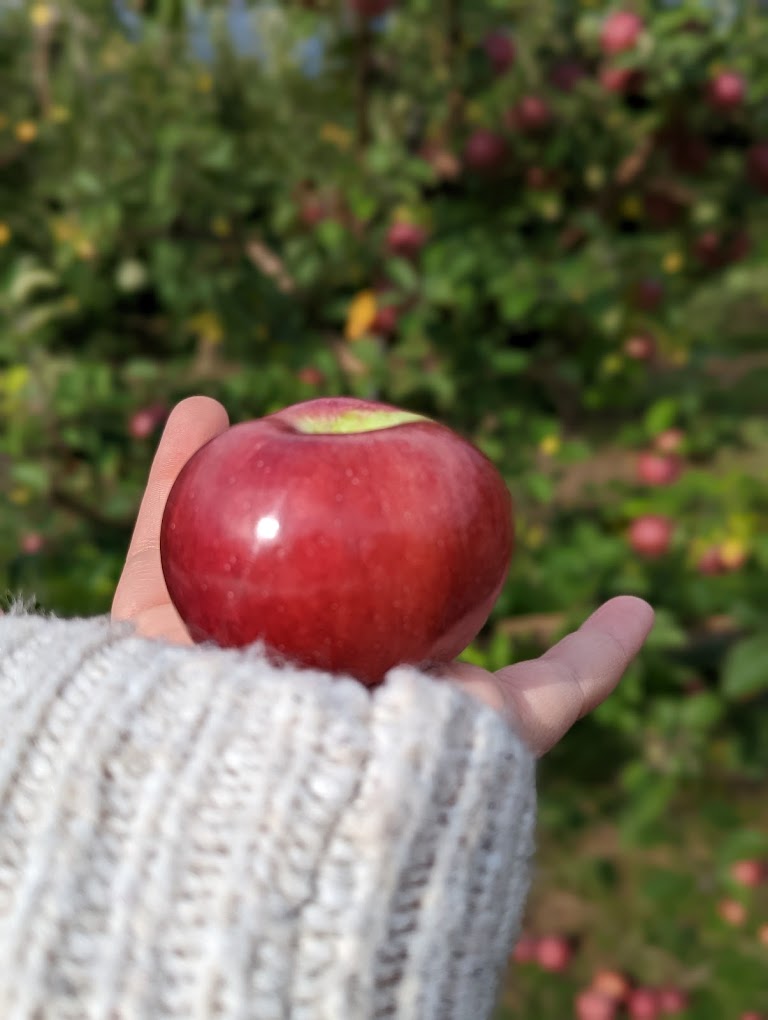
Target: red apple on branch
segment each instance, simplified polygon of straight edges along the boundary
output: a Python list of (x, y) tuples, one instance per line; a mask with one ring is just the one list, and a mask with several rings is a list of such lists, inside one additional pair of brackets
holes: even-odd
[(595, 973), (590, 987), (595, 991), (619, 1004), (625, 1002), (629, 995), (633, 985), (627, 975), (619, 971), (607, 969), (601, 969)]
[(384, 14), (394, 6), (395, 0), (348, 0), (349, 8), (355, 13), (363, 17), (370, 18), (378, 17)]
[(425, 227), (407, 220), (398, 220), (390, 225), (387, 234), (387, 248), (391, 254), (407, 258), (416, 258), (428, 240), (428, 233)]
[(603, 22), (600, 35), (600, 40), (603, 52), (609, 55), (614, 55), (634, 49), (644, 29), (644, 23), (640, 16), (631, 11), (620, 10), (608, 15)]
[(270, 653), (302, 665), (351, 675), (371, 686), (381, 681), (388, 670), (401, 663), (449, 662), (465, 648), (483, 626), (505, 580), (513, 545), (511, 500), (503, 479), (489, 460), (470, 443), (432, 419), (386, 405), (350, 398), (317, 398), (254, 421), (233, 426), (201, 448), (184, 467), (170, 493), (161, 527), (161, 558), (169, 594), (193, 639), (235, 648), (262, 640)]
[(710, 80), (707, 87), (707, 98), (710, 106), (717, 110), (729, 111), (738, 108), (743, 104), (746, 92), (746, 81), (741, 74), (731, 71), (721, 71)]
[(586, 989), (577, 995), (575, 1006), (575, 1014), (578, 1020), (615, 1020), (617, 1013), (617, 1004), (612, 998), (595, 989)]
[(536, 956), (538, 944), (538, 940), (533, 936), (522, 934), (515, 945), (512, 954), (512, 959), (518, 963), (531, 963), (536, 960)]
[(690, 1003), (690, 998), (686, 991), (674, 985), (661, 987), (658, 992), (659, 1002), (662, 1014), (666, 1016), (672, 1016), (684, 1013), (688, 1010)]
[(749, 887), (756, 887), (768, 881), (768, 862), (755, 859), (746, 859), (737, 861), (731, 866), (730, 873), (732, 879), (738, 884)]
[(638, 455), (636, 466), (637, 479), (644, 484), (655, 486), (662, 486), (671, 484), (679, 478), (683, 470), (683, 460), (676, 454), (651, 451), (644, 451)]
[(494, 72), (498, 75), (505, 73), (515, 63), (516, 51), (513, 40), (504, 31), (495, 31), (486, 36), (484, 43), (485, 53)]
[(630, 992), (627, 1002), (627, 1014), (634, 1020), (656, 1020), (660, 1015), (661, 1009), (658, 990), (648, 987), (639, 987)]
[(634, 360), (641, 361), (649, 361), (655, 357), (657, 349), (656, 341), (650, 334), (635, 334), (628, 337), (624, 343), (624, 351), (626, 355)]
[(572, 945), (569, 939), (561, 935), (549, 935), (539, 938), (536, 949), (536, 962), (545, 970), (556, 973), (566, 970), (574, 955)]
[(541, 131), (550, 126), (552, 119), (552, 111), (545, 99), (533, 94), (522, 97), (516, 106), (507, 112), (505, 118), (506, 126), (510, 129), (533, 134)]
[(646, 514), (638, 517), (631, 523), (628, 536), (631, 548), (640, 555), (649, 559), (656, 559), (666, 554), (669, 550), (674, 532), (674, 522), (669, 518), (662, 515)]
[(474, 171), (491, 172), (500, 169), (505, 160), (507, 153), (506, 142), (502, 136), (488, 129), (480, 128), (473, 132), (467, 142), (464, 153), (465, 164)]

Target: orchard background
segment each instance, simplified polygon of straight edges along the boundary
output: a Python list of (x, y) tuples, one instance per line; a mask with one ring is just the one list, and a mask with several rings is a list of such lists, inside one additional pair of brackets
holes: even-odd
[(614, 696), (541, 764), (540, 860), (525, 932), (499, 1017), (543, 1018), (684, 1015), (702, 1020), (768, 1016), (768, 804), (768, 523), (768, 12), (764, 3), (634, 2), (611, 6), (592, 0), (295, 0), (252, 2), (5, 0), (0, 6), (0, 584), (64, 615), (107, 612), (159, 433), (170, 406), (192, 392), (213, 395), (240, 421), (316, 395), (339, 393), (378, 398), (436, 416), (474, 440), (502, 469), (517, 503), (518, 547), (508, 583), (490, 622), (466, 656), (491, 668), (535, 654), (615, 592), (637, 592), (658, 607), (658, 622), (647, 649)]

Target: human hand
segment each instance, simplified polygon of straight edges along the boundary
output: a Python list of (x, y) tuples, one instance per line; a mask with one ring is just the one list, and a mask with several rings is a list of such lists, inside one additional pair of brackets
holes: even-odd
[[(544, 754), (581, 718), (607, 698), (643, 644), (653, 624), (653, 610), (645, 601), (631, 596), (620, 596), (605, 603), (579, 628), (537, 659), (517, 663), (493, 673), (460, 661), (440, 668), (437, 675), (455, 682), (470, 695), (498, 710), (536, 754)], [(163, 574), (159, 550), (161, 521), (168, 494), (182, 467), (200, 447), (230, 426), (227, 414), (221, 403), (201, 395), (181, 401), (169, 416), (153, 463), (125, 564), (112, 604), (112, 619), (131, 620), (140, 635), (191, 645), (191, 639), (169, 596)]]

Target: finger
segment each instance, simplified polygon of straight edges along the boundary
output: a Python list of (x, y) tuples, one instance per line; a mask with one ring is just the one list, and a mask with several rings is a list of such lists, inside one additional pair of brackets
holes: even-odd
[(160, 530), (163, 513), (170, 490), (182, 468), (197, 450), (229, 426), (227, 412), (219, 402), (204, 396), (194, 396), (181, 401), (170, 414), (154, 458), (127, 556), (126, 564), (113, 600), (112, 615), (119, 619), (131, 618), (167, 597), (159, 553)]
[(642, 646), (653, 625), (654, 611), (644, 600), (630, 596), (621, 596), (607, 602), (592, 614), (579, 629), (564, 638), (538, 659), (515, 664), (499, 671), (496, 676), (513, 723), (521, 726), (530, 744), (540, 754), (550, 749), (576, 722), (608, 697)]
[(579, 718), (586, 714), (603, 701), (613, 690), (642, 647), (652, 628), (654, 620), (654, 611), (648, 603), (634, 596), (619, 596), (605, 603), (592, 614), (577, 631), (565, 637), (542, 656), (541, 660), (554, 665), (579, 688), (582, 700)]

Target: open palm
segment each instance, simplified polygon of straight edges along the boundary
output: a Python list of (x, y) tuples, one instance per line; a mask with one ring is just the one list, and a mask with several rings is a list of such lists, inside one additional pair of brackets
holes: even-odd
[[(644, 642), (653, 624), (653, 610), (643, 599), (620, 595), (601, 606), (578, 630), (564, 638), (537, 659), (512, 664), (495, 673), (458, 661), (440, 670), (440, 676), (458, 683), (471, 695), (499, 710), (534, 751), (541, 755), (552, 747), (572, 725), (609, 696)], [(169, 417), (152, 466), (123, 571), (114, 596), (112, 617), (133, 622), (139, 634), (178, 643), (193, 643), (171, 601), (164, 581), (159, 550), (161, 521), (168, 494), (182, 467), (201, 446), (229, 427), (228, 415), (220, 403), (204, 396), (194, 396), (179, 403)]]

